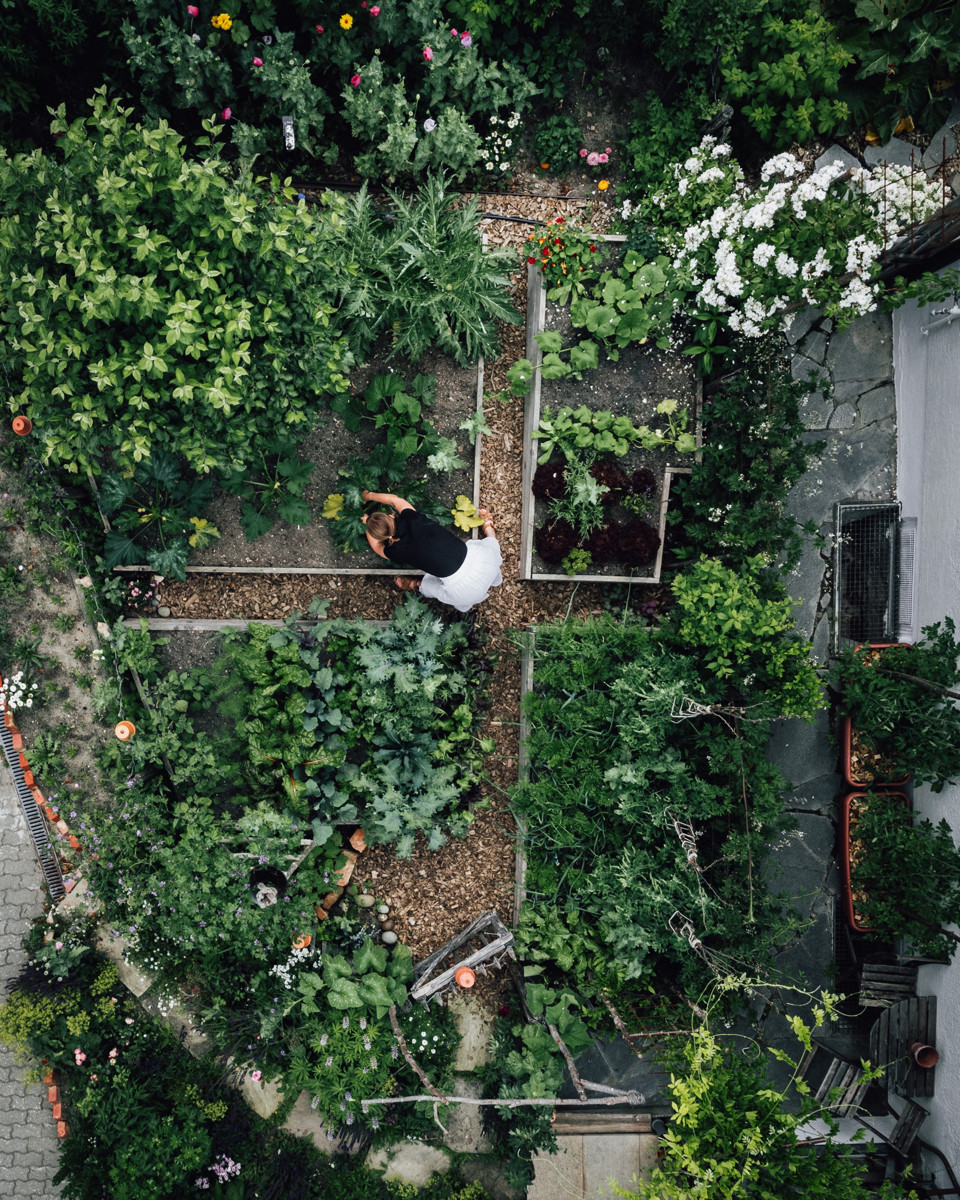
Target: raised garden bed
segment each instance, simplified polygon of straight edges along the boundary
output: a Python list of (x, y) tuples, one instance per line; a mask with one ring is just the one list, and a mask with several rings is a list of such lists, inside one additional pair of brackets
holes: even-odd
[[(544, 409), (577, 408), (583, 405), (595, 412), (608, 412), (654, 428), (665, 423), (657, 417), (656, 406), (665, 399), (678, 401), (678, 414), (687, 412), (691, 429), (697, 430), (700, 388), (691, 360), (676, 353), (634, 343), (622, 349), (617, 362), (607, 359), (601, 347), (599, 368), (583, 370), (581, 381), (572, 377), (544, 380), (541, 370), (542, 355), (535, 336), (544, 331), (558, 331), (566, 339), (573, 329), (568, 308), (549, 301), (539, 272), (533, 264), (528, 269), (527, 340), (526, 355), (535, 369), (524, 409), (520, 578), (536, 580), (567, 580), (572, 577), (538, 555), (534, 534), (548, 519), (547, 501), (535, 497), (532, 490), (542, 443), (533, 439)], [(660, 580), (671, 483), (676, 475), (689, 473), (692, 455), (634, 446), (621, 458), (606, 454), (597, 462), (617, 465), (631, 480), (645, 479), (636, 496), (647, 501), (640, 512), (623, 510), (618, 501), (606, 510), (620, 527), (639, 520), (651, 527), (649, 561), (628, 566), (622, 561), (592, 562), (586, 570), (576, 574), (577, 580), (606, 583), (656, 583)], [(557, 452), (548, 462), (562, 472), (566, 460)], [(625, 239), (609, 235), (603, 239), (619, 249)]]
[[(201, 550), (191, 551), (189, 572), (199, 574), (210, 572), (286, 573), (333, 575), (397, 574), (397, 566), (383, 567), (366, 546), (349, 554), (335, 545), (328, 523), (321, 515), (327, 495), (343, 490), (337, 473), (353, 453), (367, 454), (384, 441), (384, 434), (367, 422), (357, 433), (348, 430), (340, 414), (329, 412), (321, 416), (322, 425), (304, 438), (298, 449), (298, 459), (315, 465), (302, 497), (311, 511), (311, 523), (300, 526), (278, 519), (267, 533), (250, 542), (240, 524), (244, 501), (219, 487), (204, 516), (218, 528), (221, 536)], [(452, 510), (457, 495), (466, 495), (478, 506), (481, 438), (471, 447), (467, 433), (458, 427), (483, 404), (484, 361), (473, 368), (461, 369), (440, 352), (429, 352), (417, 367), (378, 358), (350, 376), (354, 391), (362, 392), (373, 377), (395, 371), (408, 380), (419, 374), (436, 376), (436, 400), (424, 415), (434, 424), (441, 437), (456, 439), (459, 455), (468, 465), (449, 474), (437, 474), (433, 494)], [(123, 574), (151, 571), (147, 566), (134, 564), (115, 568)], [(381, 490), (371, 472), (370, 489)], [(421, 465), (417, 458), (410, 465)]]
[(855, 833), (859, 809), (869, 797), (871, 803), (901, 804), (907, 808), (911, 807), (909, 798), (902, 792), (869, 793), (864, 791), (855, 791), (844, 797), (841, 803), (839, 836), (841, 844), (840, 862), (841, 878), (841, 898), (845, 918), (852, 931), (861, 934), (869, 934), (874, 930), (865, 924), (858, 911), (858, 898), (862, 902), (863, 897), (854, 893), (851, 881), (852, 873), (864, 852)]

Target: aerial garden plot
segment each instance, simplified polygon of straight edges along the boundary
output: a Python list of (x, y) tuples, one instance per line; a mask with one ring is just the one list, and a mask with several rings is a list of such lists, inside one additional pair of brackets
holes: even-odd
[[(914, 652), (914, 692), (849, 654), (823, 670), (796, 627), (791, 580), (809, 537), (787, 502), (821, 449), (803, 425), (801, 402), (823, 382), (797, 369), (785, 332), (810, 307), (841, 329), (879, 308), (950, 294), (941, 276), (879, 277), (899, 239), (945, 209), (955, 162), (874, 167), (866, 149), (899, 138), (924, 156), (953, 108), (960, 15), (925, 0), (902, 23), (890, 8), (812, 14), (801, 5), (523, 3), (193, 4), (163, 10), (138, 0), (120, 18), (64, 0), (54, 29), (40, 12), (0, 16), (6, 67), (0, 89), (3, 394), (0, 666), (5, 753), (46, 887), (0, 1010), (0, 1039), (51, 1092), (64, 1196), (77, 1200), (177, 1200), (210, 1190), (230, 1200), (351, 1200), (384, 1195), (501, 1200), (561, 1188), (568, 1138), (605, 1123), (659, 1140), (641, 1179), (620, 1175), (614, 1194), (638, 1197), (921, 1195), (924, 1188), (824, 1135), (812, 1154), (805, 1123), (830, 1117), (837, 1098), (794, 1077), (813, 1036), (851, 1019), (858, 999), (775, 964), (805, 930), (775, 862), (796, 821), (768, 747), (783, 718), (813, 720), (832, 697), (885, 755), (882, 710), (896, 699), (921, 731), (937, 717), (937, 783), (957, 775), (954, 630), (937, 626)], [(852, 810), (857, 921), (948, 958), (960, 871), (951, 829), (911, 821), (909, 806), (869, 801)], [(400, 591), (366, 542), (364, 490), (397, 495), (460, 537), (475, 537), (489, 508), (504, 557), (504, 583), (467, 615)], [(938, 896), (896, 893), (862, 858), (869, 836), (949, 882)], [(789, 1039), (770, 1052), (763, 1021), (774, 1012)]]

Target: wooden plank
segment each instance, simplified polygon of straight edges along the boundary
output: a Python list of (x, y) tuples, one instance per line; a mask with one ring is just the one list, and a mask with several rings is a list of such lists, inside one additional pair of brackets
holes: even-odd
[[(164, 618), (146, 618), (133, 617), (122, 619), (123, 627), (139, 629), (141, 620), (146, 619), (149, 632), (215, 632), (229, 628), (245, 628), (251, 624), (281, 627), (285, 625), (286, 621), (260, 618), (238, 619)], [(311, 628), (324, 623), (324, 620), (305, 621), (296, 622), (296, 628)], [(371, 621), (363, 622), (368, 625), (384, 628), (389, 626), (389, 621)]]
[[(247, 566), (187, 566), (185, 570), (187, 574), (238, 574), (271, 575), (277, 574), (319, 576), (355, 575), (360, 576), (383, 576), (402, 575), (421, 576), (423, 572), (416, 569), (396, 567), (392, 569), (367, 568), (271, 567)], [(115, 573), (145, 573), (156, 574), (148, 564), (119, 565), (113, 568)]]

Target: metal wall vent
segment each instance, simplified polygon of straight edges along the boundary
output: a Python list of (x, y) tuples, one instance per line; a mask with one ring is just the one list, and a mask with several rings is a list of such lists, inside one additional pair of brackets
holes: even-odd
[(895, 641), (899, 633), (900, 503), (839, 503), (836, 508), (834, 592), (835, 639), (837, 647), (842, 641), (871, 642)]
[(916, 517), (902, 519), (900, 527), (900, 569), (899, 592), (899, 622), (898, 641), (913, 642), (915, 638), (915, 610), (916, 562), (915, 557), (918, 521)]

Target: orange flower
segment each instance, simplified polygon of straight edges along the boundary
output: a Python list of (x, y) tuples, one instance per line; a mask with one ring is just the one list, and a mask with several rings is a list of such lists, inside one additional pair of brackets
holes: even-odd
[(601, 179), (597, 184), (598, 190), (604, 191), (609, 188), (609, 181), (605, 179)]

